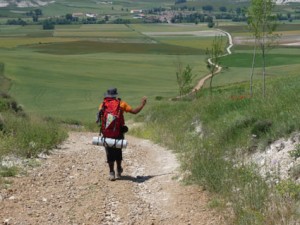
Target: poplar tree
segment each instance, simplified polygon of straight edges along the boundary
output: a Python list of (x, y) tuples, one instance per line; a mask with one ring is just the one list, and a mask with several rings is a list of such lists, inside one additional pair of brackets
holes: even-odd
[(277, 26), (276, 19), (273, 13), (274, 8), (275, 4), (273, 0), (251, 0), (251, 5), (248, 10), (248, 26), (254, 37), (254, 47), (253, 54), (252, 67), (250, 79), (250, 95), (253, 96), (253, 81), (254, 67), (256, 59), (256, 51), (258, 46), (261, 50), (262, 60), (262, 66), (263, 88), (263, 95), (265, 98), (266, 92), (266, 53), (267, 49), (271, 46), (278, 37), (274, 32)]
[(188, 65), (184, 68), (181, 61), (179, 59), (177, 63), (176, 74), (176, 79), (179, 89), (179, 95), (182, 96), (189, 93), (192, 89), (192, 84), (194, 77), (191, 66), (189, 65)]
[(211, 48), (206, 50), (206, 54), (207, 54), (209, 58), (207, 61), (207, 67), (211, 73), (210, 82), (209, 89), (210, 87), (210, 94), (212, 94), (212, 84), (214, 76), (218, 69), (220, 65), (220, 57), (224, 54), (223, 43), (223, 37), (221, 36), (215, 36), (211, 46)]

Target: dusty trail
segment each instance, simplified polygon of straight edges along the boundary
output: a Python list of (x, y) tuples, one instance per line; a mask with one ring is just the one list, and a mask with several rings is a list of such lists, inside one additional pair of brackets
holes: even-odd
[[(206, 81), (212, 77), (212, 75), (213, 74), (209, 73), (198, 81), (196, 85), (192, 90), (191, 92), (187, 94), (182, 96), (178, 96), (174, 98), (171, 99), (173, 100), (177, 100), (187, 96), (192, 95), (198, 92), (204, 85)], [(216, 31), (217, 32), (219, 32), (219, 35), (222, 34), (228, 37), (228, 46), (226, 49), (226, 53), (220, 57), (223, 57), (232, 54), (231, 49), (233, 46), (233, 39), (230, 33), (227, 32), (220, 29), (217, 29), (214, 34), (217, 35)], [(222, 67), (218, 65), (216, 65), (216, 71), (214, 72), (214, 76), (215, 75), (219, 74), (222, 70)], [(211, 58), (207, 60), (210, 65), (214, 65)], [(181, 32), (185, 34), (187, 32)], [(202, 32), (200, 32), (198, 33), (202, 34)]]
[(9, 189), (0, 189), (0, 223), (25, 225), (34, 224), (96, 224), (106, 225), (147, 224), (204, 224), (224, 224), (222, 219), (207, 206), (208, 200), (208, 195), (197, 186), (185, 186), (179, 183), (178, 163), (175, 156), (169, 151), (148, 141), (127, 136), (130, 145), (124, 150), (123, 177), (119, 180), (112, 182), (108, 180), (108, 171), (103, 147), (91, 145), (91, 140), (95, 133), (72, 132), (66, 142), (62, 144), (60, 148), (54, 151), (47, 159), (43, 159), (41, 166), (29, 170), (27, 175), (9, 179), (13, 181)]
[[(220, 57), (223, 57), (232, 54), (231, 49), (233, 46), (233, 40), (231, 34), (225, 31), (218, 29), (216, 30), (223, 34), (227, 36), (228, 40), (228, 47), (226, 49), (226, 53)], [(204, 85), (205, 81), (211, 78), (212, 74), (210, 73), (198, 81), (197, 85), (193, 88), (192, 93), (194, 93), (200, 90)], [(222, 67), (217, 65), (216, 68), (215, 74), (221, 73)], [(213, 65), (212, 59), (208, 59), (209, 64)]]

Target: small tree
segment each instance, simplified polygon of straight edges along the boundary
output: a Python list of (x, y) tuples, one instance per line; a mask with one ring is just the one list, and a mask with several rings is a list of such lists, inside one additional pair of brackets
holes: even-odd
[(69, 13), (65, 15), (65, 19), (69, 21), (72, 21), (73, 19), (73, 15), (70, 13)]
[(55, 29), (55, 23), (51, 20), (46, 20), (44, 21), (43, 22), (43, 30), (51, 30)]
[(273, 15), (273, 11), (275, 4), (273, 0), (251, 0), (251, 5), (248, 11), (248, 22), (249, 28), (252, 32), (255, 40), (252, 64), (252, 67), (250, 79), (250, 95), (253, 95), (252, 87), (253, 83), (253, 78), (255, 59), (257, 45), (260, 47), (262, 56), (262, 64), (263, 73), (262, 71), (263, 81), (263, 96), (265, 96), (266, 92), (265, 84), (266, 70), (265, 71), (266, 65), (266, 52), (267, 48), (271, 46), (275, 39), (279, 36), (272, 33), (276, 30), (277, 25), (275, 16)]
[(221, 36), (215, 36), (213, 41), (212, 44), (211, 49), (207, 49), (206, 52), (206, 53), (208, 56), (209, 57), (207, 61), (207, 67), (209, 70), (211, 74), (210, 80), (210, 84), (209, 89), (210, 87), (210, 92), (212, 95), (212, 83), (214, 76), (216, 72), (219, 67), (220, 63), (220, 58), (223, 54), (224, 53), (223, 46), (223, 37)]
[(38, 15), (34, 15), (36, 14), (32, 15), (32, 18), (33, 22), (38, 22), (38, 18), (39, 19)]
[(220, 8), (219, 6), (219, 10), (222, 12), (227, 12), (227, 8), (225, 6), (221, 6)]
[(34, 11), (35, 15), (39, 16), (43, 14), (41, 9), (35, 9)]
[(184, 69), (181, 61), (178, 61), (177, 64), (177, 69), (176, 73), (177, 83), (179, 88), (179, 92), (180, 96), (182, 96), (189, 93), (192, 89), (192, 84), (194, 77), (194, 76), (192, 73), (192, 68), (188, 64)]
[(212, 28), (216, 25), (215, 24), (213, 21), (209, 21), (207, 25), (209, 29), (210, 28)]

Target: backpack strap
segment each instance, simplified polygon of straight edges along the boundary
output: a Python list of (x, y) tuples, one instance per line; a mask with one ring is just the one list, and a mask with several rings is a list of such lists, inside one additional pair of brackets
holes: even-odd
[(100, 127), (99, 136), (100, 137), (102, 133), (102, 117), (106, 106), (105, 105), (105, 98), (102, 103), (102, 106), (98, 114), (100, 123)]

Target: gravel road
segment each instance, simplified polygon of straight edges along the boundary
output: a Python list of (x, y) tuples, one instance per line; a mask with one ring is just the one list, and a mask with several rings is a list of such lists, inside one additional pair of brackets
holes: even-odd
[(57, 149), (44, 159), (40, 159), (42, 165), (29, 169), (25, 175), (8, 179), (12, 183), (9, 187), (0, 189), (0, 223), (7, 224), (18, 224), (22, 225), (41, 224), (99, 224), (104, 225), (149, 224), (171, 224), (178, 225), (199, 224), (203, 225), (214, 224), (224, 224), (222, 217), (208, 207), (209, 195), (199, 187), (191, 185), (187, 186), (180, 182), (179, 166), (175, 154), (149, 141), (128, 136), (125, 138), (129, 141), (129, 145), (123, 152), (123, 164), (124, 170), (123, 177), (119, 180), (109, 182), (104, 147), (91, 145), (93, 136), (98, 136), (94, 133), (78, 132), (71, 132), (68, 139)]

